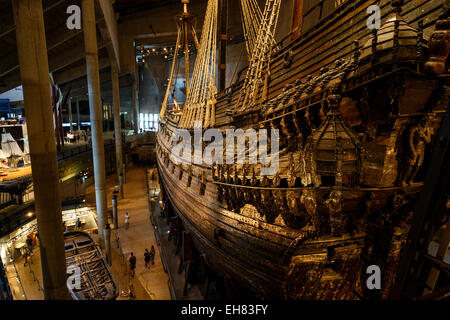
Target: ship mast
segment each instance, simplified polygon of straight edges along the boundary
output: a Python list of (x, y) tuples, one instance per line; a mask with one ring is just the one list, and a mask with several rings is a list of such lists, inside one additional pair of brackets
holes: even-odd
[(219, 25), (219, 38), (220, 42), (219, 49), (219, 64), (218, 68), (219, 70), (219, 74), (218, 91), (224, 91), (226, 84), (226, 60), (227, 44), (228, 36), (227, 32), (228, 26), (228, 0), (219, 0), (219, 15), (218, 19)]
[[(165, 96), (161, 107), (160, 116), (161, 121), (164, 121), (165, 114), (168, 106), (169, 96), (171, 93), (177, 60), (179, 51), (184, 47), (185, 59), (185, 80), (186, 89), (185, 94), (187, 99), (190, 87), (189, 74), (190, 76), (189, 67), (189, 29), (191, 29), (192, 35), (198, 51), (199, 46), (199, 42), (196, 35), (195, 28), (192, 22), (195, 16), (189, 12), (188, 8), (189, 0), (181, 0), (183, 7), (183, 12), (175, 16), (176, 20), (178, 32), (174, 55), (169, 80)], [(174, 96), (172, 95), (174, 101), (175, 107), (178, 111), (179, 108)]]
[(188, 5), (190, 0), (181, 0), (181, 1), (183, 5), (183, 12), (180, 16), (183, 22), (184, 33), (184, 37), (185, 59), (185, 73), (186, 93), (186, 97), (188, 96), (189, 88), (189, 42), (188, 31), (190, 22), (193, 16), (189, 13), (188, 9)]

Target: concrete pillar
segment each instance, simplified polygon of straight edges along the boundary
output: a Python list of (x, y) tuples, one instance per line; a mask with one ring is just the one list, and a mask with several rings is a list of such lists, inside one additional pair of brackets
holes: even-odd
[(62, 104), (60, 104), (58, 109), (59, 125), (60, 135), (61, 141), (61, 145), (63, 149), (64, 146), (64, 140), (65, 134), (64, 136), (63, 121), (63, 115)]
[(126, 173), (127, 171), (126, 162), (124, 158), (123, 167), (123, 183), (126, 184)]
[(73, 125), (72, 108), (72, 98), (69, 99), (68, 108), (68, 115), (70, 127), (70, 131), (73, 132)]
[(36, 213), (40, 244), (44, 294), (45, 299), (70, 299), (66, 283), (66, 265), (62, 221), (58, 166), (52, 115), (49, 72), (42, 3), (42, 1), (28, 0), (12, 0), (16, 32), (18, 53), (27, 121), (27, 126), (33, 177)]
[(90, 0), (82, 0), (82, 16), (87, 70), (88, 90), (90, 112), (94, 173), (96, 200), (97, 217), (99, 242), (103, 246), (105, 241), (103, 230), (107, 221), (107, 208), (106, 185), (105, 163), (104, 150), (104, 144), (102, 122), (102, 108), (100, 88), (96, 27), (94, 1)]
[(58, 110), (56, 100), (56, 88), (52, 84), (51, 89), (51, 95), (52, 107), (54, 119), (54, 127), (56, 138), (57, 147), (57, 151), (60, 152), (62, 151), (61, 146), (60, 132), (59, 127), (59, 123)]
[(112, 82), (113, 102), (114, 124), (114, 129), (116, 157), (116, 170), (119, 181), (120, 191), (120, 198), (123, 199), (124, 198), (123, 189), (123, 165), (122, 142), (122, 134), (120, 117), (120, 113), (119, 76), (118, 67), (117, 62), (113, 59), (111, 62)]
[(118, 219), (117, 196), (115, 195), (113, 195), (112, 199), (112, 203), (113, 219), (114, 229), (118, 229), (119, 228)]
[(134, 132), (136, 135), (139, 131), (139, 124), (138, 111), (136, 97), (137, 93), (136, 88), (137, 88), (135, 79), (132, 82), (132, 97), (133, 115), (134, 128)]
[(111, 235), (111, 229), (109, 223), (106, 223), (106, 224), (103, 230), (104, 231), (105, 245), (105, 254), (108, 265), (110, 266), (112, 265), (111, 246), (111, 241), (110, 243)]
[(79, 108), (79, 100), (77, 97), (76, 102), (77, 119), (78, 131), (82, 130), (81, 129), (80, 111)]

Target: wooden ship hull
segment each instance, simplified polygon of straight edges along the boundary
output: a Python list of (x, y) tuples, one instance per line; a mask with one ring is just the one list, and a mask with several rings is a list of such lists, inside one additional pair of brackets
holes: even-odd
[[(79, 231), (70, 231), (64, 233), (65, 248), (68, 277), (68, 289), (71, 295), (74, 300), (115, 300), (119, 293), (117, 284), (106, 260), (100, 248), (92, 237), (87, 233)], [(72, 283), (69, 283), (73, 277)], [(75, 279), (79, 276), (79, 280)]]
[[(324, 23), (286, 44), (282, 42), (277, 45), (264, 76), (268, 85), (261, 84), (255, 99), (236, 113), (232, 110), (239, 103), (242, 81), (217, 94), (212, 123), (223, 132), (227, 129), (278, 129), (280, 133), (279, 169), (276, 175), (262, 177), (260, 165), (242, 165), (178, 163), (171, 153), (174, 144), (171, 140), (176, 129), (184, 128), (193, 133), (193, 128), (185, 127), (181, 112), (167, 112), (161, 123), (157, 138), (157, 161), (165, 212), (180, 218), (186, 234), (177, 234), (183, 246), (181, 260), (188, 263), (192, 261), (192, 252), (186, 248), (190, 242), (202, 254), (207, 265), (256, 297), (267, 299), (361, 299), (369, 297), (387, 299), (394, 284), (401, 252), (405, 246), (412, 216), (422, 188), (432, 146), (448, 107), (448, 38), (437, 36), (439, 32), (448, 34), (448, 30), (440, 31), (435, 22), (448, 19), (448, 11), (440, 1), (411, 1), (404, 4), (402, 16), (398, 6), (388, 11), (390, 1), (379, 1), (385, 14), (382, 28), (372, 32), (365, 26), (369, 1), (342, 4)], [(383, 271), (381, 290), (370, 291), (366, 285), (368, 265), (378, 265)], [(414, 17), (417, 10), (422, 10), (421, 23)]]

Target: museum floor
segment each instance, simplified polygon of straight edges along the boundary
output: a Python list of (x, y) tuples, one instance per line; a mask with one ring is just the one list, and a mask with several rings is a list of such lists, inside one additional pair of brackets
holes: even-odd
[[(119, 223), (118, 235), (120, 245), (118, 249), (114, 230), (111, 237), (112, 257), (112, 271), (119, 286), (120, 293), (118, 300), (131, 298), (127, 295), (131, 285), (136, 300), (171, 300), (168, 283), (168, 276), (165, 272), (160, 256), (160, 250), (155, 238), (149, 215), (146, 181), (146, 168), (132, 168), (127, 173), (127, 180), (124, 189), (125, 199), (118, 201)], [(6, 266), (8, 277), (15, 300), (43, 300), (42, 277), (40, 270), (40, 263), (39, 248), (36, 248), (30, 265), (24, 266), (23, 258), (16, 260), (14, 264), (10, 264)], [(143, 255), (146, 248), (150, 249), (152, 245), (155, 247), (156, 253), (153, 266), (149, 270), (145, 269)], [(130, 279), (128, 273), (128, 259), (130, 252), (134, 252), (137, 257), (136, 276)], [(117, 180), (115, 175), (107, 176), (108, 198), (109, 210), (111, 210), (111, 199), (113, 190)], [(86, 189), (86, 204), (95, 206), (94, 184)], [(130, 229), (125, 230), (123, 223), (126, 211), (130, 217)]]

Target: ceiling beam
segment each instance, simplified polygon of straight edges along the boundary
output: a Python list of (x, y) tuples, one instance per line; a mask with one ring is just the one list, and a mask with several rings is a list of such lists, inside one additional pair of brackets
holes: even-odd
[[(54, 72), (59, 70), (83, 58), (85, 54), (84, 49), (84, 45), (75, 45), (75, 50), (67, 50), (64, 55), (59, 52), (49, 52), (48, 58), (49, 62), (49, 71)], [(20, 67), (17, 55), (11, 54), (7, 58), (2, 60), (0, 64), (0, 78), (12, 72), (16, 71), (18, 72)], [(99, 50), (105, 47), (110, 43), (100, 40), (98, 46)], [(63, 42), (60, 42), (60, 44), (73, 38), (75, 33), (67, 33), (67, 36)], [(55, 48), (55, 46), (53, 45), (50, 47)], [(62, 41), (61, 39), (57, 41)]]
[[(65, 0), (56, 0), (49, 5), (43, 8), (44, 14), (44, 18), (46, 13), (62, 4), (68, 2)], [(3, 36), (7, 35), (15, 30), (15, 26), (16, 25), (12, 24), (11, 25), (0, 27), (0, 38), (5, 37)]]
[[(64, 84), (62, 85), (63, 91), (67, 89), (72, 88), (72, 90), (78, 90), (78, 89), (87, 91), (87, 81), (86, 77), (83, 77)], [(110, 68), (104, 68), (100, 73), (100, 82), (102, 88), (111, 88), (112, 86), (111, 73)], [(131, 74), (127, 74), (119, 77), (119, 84), (120, 88), (124, 87), (131, 86), (132, 82), (130, 75)]]
[(120, 23), (120, 17), (125, 17), (123, 16), (131, 15), (136, 13), (140, 13), (143, 11), (145, 11), (167, 6), (174, 5), (180, 5), (180, 1), (178, 0), (166, 1), (168, 0), (162, 0), (156, 3), (145, 3), (138, 5), (133, 5), (132, 7), (121, 9), (121, 7), (117, 5), (117, 10), (119, 14), (119, 19), (118, 23)]
[[(57, 85), (61, 85), (82, 77), (86, 76), (87, 70), (86, 64), (84, 62), (82, 65), (70, 68), (65, 69), (54, 74), (54, 80)], [(99, 70), (103, 69), (110, 66), (110, 58), (106, 55), (102, 55), (104, 56), (99, 57)]]
[[(78, 41), (74, 46), (76, 49), (76, 54), (68, 50), (67, 52), (72, 54), (67, 56), (52, 52), (60, 46), (71, 40), (76, 39), (77, 36), (82, 35), (82, 30), (69, 30), (64, 25), (53, 29), (46, 34), (47, 45), (49, 65), (49, 71), (54, 72), (68, 66), (72, 63), (84, 58), (84, 51), (81, 55), (79, 48)], [(14, 52), (0, 59), (0, 93), (8, 91), (20, 85), (21, 84), (20, 73), (20, 68), (17, 54)], [(44, 11), (47, 12), (68, 1), (57, 1), (46, 7)], [(102, 23), (104, 18), (101, 12), (96, 13), (96, 23)], [(99, 41), (99, 49), (108, 45), (108, 42)], [(82, 37), (80, 42), (84, 47), (84, 42)], [(14, 25), (11, 31), (14, 31)], [(60, 31), (65, 30), (64, 33)]]
[[(79, 45), (74, 48), (74, 50), (70, 50), (65, 54), (56, 53), (49, 57), (49, 68), (50, 72), (55, 72), (67, 67), (76, 62), (80, 60), (85, 58), (84, 43), (83, 45)], [(98, 44), (98, 51), (108, 46), (110, 42), (105, 41), (102, 38)]]

